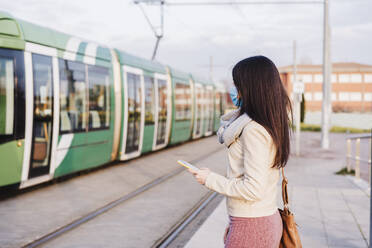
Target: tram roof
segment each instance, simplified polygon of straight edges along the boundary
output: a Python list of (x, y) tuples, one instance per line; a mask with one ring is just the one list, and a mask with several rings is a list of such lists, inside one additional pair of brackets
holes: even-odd
[(191, 77), (191, 74), (189, 73), (184, 72), (174, 68), (170, 66), (168, 66), (172, 77), (178, 78), (186, 81), (189, 81)]
[(133, 55), (129, 53), (116, 49), (115, 50), (118, 55), (118, 59), (119, 57), (120, 64), (125, 65), (136, 67), (145, 70), (159, 73), (166, 74), (166, 67), (162, 64), (156, 61), (153, 61)]
[(206, 79), (202, 77), (191, 75), (194, 82), (199, 83), (205, 85), (214, 85), (214, 83), (210, 82), (212, 81)]
[(76, 53), (78, 55), (86, 55), (105, 60), (111, 60), (111, 54), (109, 48), (104, 46), (75, 37), (62, 32), (58, 31), (22, 20), (14, 17), (6, 12), (0, 11), (0, 43), (6, 47), (17, 49), (25, 49), (25, 42), (30, 42), (58, 49), (58, 55), (63, 58), (64, 52)]

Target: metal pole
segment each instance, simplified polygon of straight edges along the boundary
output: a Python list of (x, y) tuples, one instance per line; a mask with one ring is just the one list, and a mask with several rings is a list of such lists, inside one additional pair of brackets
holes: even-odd
[(213, 56), (210, 56), (210, 69), (209, 67), (210, 71), (210, 80), (212, 83), (213, 79)]
[(358, 179), (360, 179), (360, 138), (357, 138), (356, 141), (356, 153), (355, 158), (356, 162), (355, 167), (355, 177)]
[(330, 83), (331, 69), (330, 44), (330, 34), (331, 32), (329, 22), (329, 0), (324, 0), (324, 25), (323, 48), (323, 85), (322, 90), (323, 94), (322, 109), (322, 130), (321, 145), (323, 149), (329, 149), (329, 138), (330, 118), (332, 110), (331, 101), (331, 87)]
[[(156, 38), (156, 41), (151, 60), (155, 60), (160, 40), (161, 40), (164, 34), (164, 1), (162, 0), (156, 0), (152, 1), (146, 0), (135, 0), (134, 3), (138, 5), (146, 20), (153, 32)], [(159, 3), (160, 5), (160, 35), (158, 31), (159, 27), (155, 27), (151, 22), (149, 18), (141, 4), (141, 3), (154, 4)]]
[[(371, 242), (372, 240), (372, 188), (370, 183), (370, 229), (369, 227), (370, 231), (369, 247), (372, 248)], [(370, 146), (370, 159), (371, 161), (372, 153), (372, 146), (371, 144), (372, 140), (371, 142), (372, 136), (372, 129), (371, 129)], [(372, 173), (370, 173), (370, 182), (372, 182)], [(370, 162), (369, 166), (371, 167), (372, 165)]]
[(346, 162), (347, 172), (350, 172), (351, 170), (351, 139), (347, 138), (347, 155)]
[[(300, 114), (301, 116), (300, 104), (299, 93), (295, 92), (293, 96), (294, 96), (295, 111), (296, 119), (296, 125), (295, 123), (296, 129), (296, 142), (295, 140), (296, 148), (296, 156), (300, 156)], [(293, 44), (293, 86), (296, 82), (297, 84), (297, 70), (296, 51), (296, 42), (294, 39)]]
[(296, 81), (297, 83), (297, 70), (296, 55), (296, 42), (294, 39), (293, 44), (293, 77), (292, 86)]

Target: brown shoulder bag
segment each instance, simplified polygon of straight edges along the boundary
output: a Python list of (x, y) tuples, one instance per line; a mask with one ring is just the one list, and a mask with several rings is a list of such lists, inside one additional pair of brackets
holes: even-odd
[(284, 209), (278, 209), (280, 213), (282, 219), (283, 225), (283, 232), (279, 248), (302, 248), (302, 246), (299, 234), (295, 222), (293, 213), (290, 212), (288, 205), (288, 196), (287, 187), (288, 181), (284, 174), (284, 170), (282, 166), (281, 171), (282, 169), (282, 197), (283, 201)]

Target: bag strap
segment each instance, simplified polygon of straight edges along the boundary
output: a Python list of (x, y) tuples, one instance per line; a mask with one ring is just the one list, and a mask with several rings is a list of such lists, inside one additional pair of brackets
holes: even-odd
[(289, 204), (288, 195), (287, 186), (288, 182), (287, 178), (286, 178), (284, 173), (284, 169), (285, 168), (281, 167), (282, 175), (282, 196), (284, 208), (284, 211), (287, 213), (289, 213), (289, 209), (288, 202)]

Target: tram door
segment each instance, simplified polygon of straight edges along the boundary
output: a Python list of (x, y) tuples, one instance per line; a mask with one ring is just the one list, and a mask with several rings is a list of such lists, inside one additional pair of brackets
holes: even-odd
[(169, 87), (167, 77), (158, 75), (156, 77), (156, 82), (157, 92), (156, 96), (157, 102), (157, 110), (156, 123), (154, 135), (154, 142), (153, 146), (155, 150), (165, 146), (167, 143), (167, 139), (170, 120), (168, 120), (168, 114), (169, 110), (168, 108), (169, 96), (168, 91), (169, 93)]
[(144, 87), (143, 76), (142, 71), (137, 69), (124, 66), (124, 71), (126, 80), (124, 80), (125, 96), (125, 112), (123, 139), (123, 148), (121, 157), (123, 160), (132, 158), (140, 155), (140, 152), (142, 148), (142, 144), (144, 125)]
[(195, 84), (195, 89), (194, 87), (195, 95), (195, 107), (196, 105), (195, 112), (195, 117), (193, 132), (193, 138), (196, 138), (201, 137), (202, 133), (203, 121), (203, 105), (202, 107), (203, 101), (203, 88), (201, 84)]
[(53, 70), (52, 57), (36, 54), (32, 54), (32, 64), (33, 86), (33, 119), (32, 132), (31, 155), (28, 178), (32, 178), (47, 174), (49, 174), (52, 142), (53, 110)]

